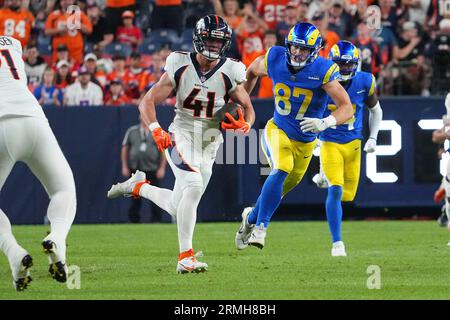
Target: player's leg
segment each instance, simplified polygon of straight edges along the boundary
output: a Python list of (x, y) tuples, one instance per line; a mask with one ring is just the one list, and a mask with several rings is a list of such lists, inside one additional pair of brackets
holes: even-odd
[(289, 192), (296, 186), (300, 183), (309, 166), (316, 143), (316, 139), (314, 141), (306, 143), (295, 141), (291, 141), (293, 148), (292, 148), (294, 156), (294, 165), (293, 169), (288, 176), (285, 181), (283, 187), (283, 197)]
[(264, 248), (266, 231), (268, 225), (273, 214), (280, 204), (282, 197), (283, 185), (286, 178), (292, 170), (294, 165), (294, 160), (291, 141), (286, 134), (275, 125), (272, 120), (269, 120), (264, 131), (262, 138), (262, 146), (271, 166), (271, 171), (262, 188), (258, 201), (259, 200), (258, 213), (254, 209), (247, 219), (250, 224), (256, 224), (256, 228), (252, 232), (248, 241), (249, 244), (260, 248)]
[(342, 215), (342, 206), (341, 202), (342, 198), (344, 181), (344, 161), (339, 144), (331, 142), (323, 142), (321, 148), (320, 160), (325, 175), (329, 183), (328, 191), (325, 205), (328, 224), (332, 237), (333, 244), (332, 255), (334, 255), (334, 251), (339, 251), (339, 249), (334, 249), (342, 247), (341, 231)]
[(74, 180), (72, 171), (47, 121), (39, 119), (33, 119), (29, 118), (27, 124), (31, 130), (29, 139), (35, 142), (29, 153), (23, 156), (21, 160), (25, 162), (44, 187), (50, 199), (50, 201), (47, 211), (47, 216), (50, 222), (51, 232), (43, 241), (44, 252), (48, 254), (50, 265), (49, 271), (55, 280), (61, 282), (65, 282), (67, 278), (66, 253), (66, 240), (72, 224), (74, 220), (76, 211), (76, 193)]
[(449, 222), (450, 220), (450, 156), (447, 161), (446, 174), (445, 179), (444, 177), (445, 196), (445, 203), (446, 209), (445, 209), (448, 220)]
[[(12, 272), (15, 289), (19, 291), (26, 289), (28, 285), (32, 280), (29, 273), (29, 269), (32, 265), (32, 259), (25, 249), (20, 246), (13, 235), (11, 225), (9, 219), (0, 208), (0, 249), (7, 257)], [(15, 163), (15, 158), (22, 150), (17, 150), (17, 146), (21, 148), (28, 143), (24, 130), (19, 127), (11, 125), (14, 119), (0, 120), (0, 190), (1, 190)], [(10, 131), (16, 127), (15, 133)], [(14, 136), (15, 140), (11, 140), (10, 136)]]
[(357, 190), (359, 182), (360, 175), (361, 155), (361, 140), (357, 139), (344, 145), (345, 148), (343, 152), (344, 154), (344, 185), (343, 189), (342, 202), (349, 202), (353, 201), (356, 195)]

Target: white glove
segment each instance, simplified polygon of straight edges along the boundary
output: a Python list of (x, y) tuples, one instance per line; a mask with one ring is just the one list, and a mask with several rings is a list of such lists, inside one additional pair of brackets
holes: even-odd
[(376, 143), (377, 143), (375, 139), (373, 138), (369, 138), (366, 142), (364, 147), (364, 151), (368, 153), (372, 153), (375, 152), (376, 148)]
[(305, 117), (301, 119), (300, 126), (302, 131), (306, 133), (307, 132), (317, 133), (323, 131), (332, 126), (336, 126), (336, 120), (334, 116), (331, 115), (323, 119)]
[(315, 184), (320, 188), (328, 188), (329, 186), (328, 182), (323, 172), (316, 174), (312, 179)]

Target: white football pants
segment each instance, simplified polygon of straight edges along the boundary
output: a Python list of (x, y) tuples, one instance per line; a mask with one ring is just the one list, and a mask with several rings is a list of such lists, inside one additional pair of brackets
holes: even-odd
[(193, 248), (192, 241), (197, 215), (197, 208), (203, 194), (210, 180), (212, 173), (212, 169), (216, 156), (218, 150), (222, 142), (214, 142), (204, 145), (201, 143), (194, 143), (193, 134), (184, 130), (176, 129), (172, 133), (174, 147), (165, 151), (166, 157), (175, 176), (175, 184), (173, 190), (160, 188), (147, 184), (143, 185), (140, 190), (141, 196), (152, 201), (161, 208), (177, 219), (178, 234), (180, 253)]
[[(16, 162), (21, 161), (25, 163), (42, 184), (50, 198), (47, 215), (51, 225), (51, 232), (47, 238), (55, 242), (61, 256), (65, 259), (67, 235), (75, 217), (76, 207), (76, 193), (73, 175), (71, 170), (46, 119), (34, 117), (13, 117), (0, 120), (0, 191)], [(10, 262), (23, 257), (24, 249), (18, 245), (12, 233), (10, 223), (4, 212), (0, 210), (0, 249), (7, 255)], [(24, 181), (23, 188), (28, 187)]]

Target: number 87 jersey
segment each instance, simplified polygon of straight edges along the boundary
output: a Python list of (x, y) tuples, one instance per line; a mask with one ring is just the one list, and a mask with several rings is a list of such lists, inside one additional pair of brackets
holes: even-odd
[(273, 120), (275, 124), (287, 134), (290, 139), (303, 142), (310, 142), (316, 139), (317, 133), (308, 132), (304, 133), (300, 128), (300, 121), (303, 117), (318, 118), (322, 118), (325, 110), (328, 96), (322, 87), (325, 84), (338, 78), (339, 76), (339, 67), (332, 61), (318, 56), (314, 62), (307, 65), (297, 72), (290, 66), (286, 62), (286, 48), (279, 46), (275, 46), (270, 48), (265, 57), (265, 61), (267, 72), (273, 83), (273, 88), (275, 108)]
[(213, 69), (206, 73), (202, 73), (199, 64), (196, 59), (196, 53), (178, 52), (172, 52), (167, 59), (165, 69), (169, 77), (176, 92), (176, 115), (174, 119), (174, 125), (179, 128), (193, 132), (195, 128), (204, 130), (210, 128), (219, 128), (219, 122), (224, 119), (215, 119), (214, 114), (228, 101), (230, 93), (240, 84), (246, 80), (246, 70), (244, 64), (236, 60), (224, 57), (220, 59)]

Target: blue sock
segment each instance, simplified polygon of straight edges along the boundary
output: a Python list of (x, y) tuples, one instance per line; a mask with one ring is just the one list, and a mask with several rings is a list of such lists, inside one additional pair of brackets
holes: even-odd
[(248, 222), (251, 224), (256, 224), (257, 219), (259, 210), (260, 203), (260, 199), (261, 197), (262, 196), (258, 197), (257, 201), (255, 205), (255, 206), (251, 212), (248, 216)]
[(275, 211), (279, 205), (281, 201), (282, 196), (283, 184), (288, 174), (281, 170), (273, 170), (265, 182), (262, 189), (260, 196), (258, 200), (259, 202), (256, 225), (259, 226), (262, 222), (266, 228), (267, 227), (272, 216)]
[(342, 207), (341, 203), (343, 188), (342, 190), (342, 186), (330, 186), (328, 189), (328, 194), (326, 200), (326, 213), (330, 231), (331, 233), (333, 242), (341, 241), (341, 234), (342, 212)]

